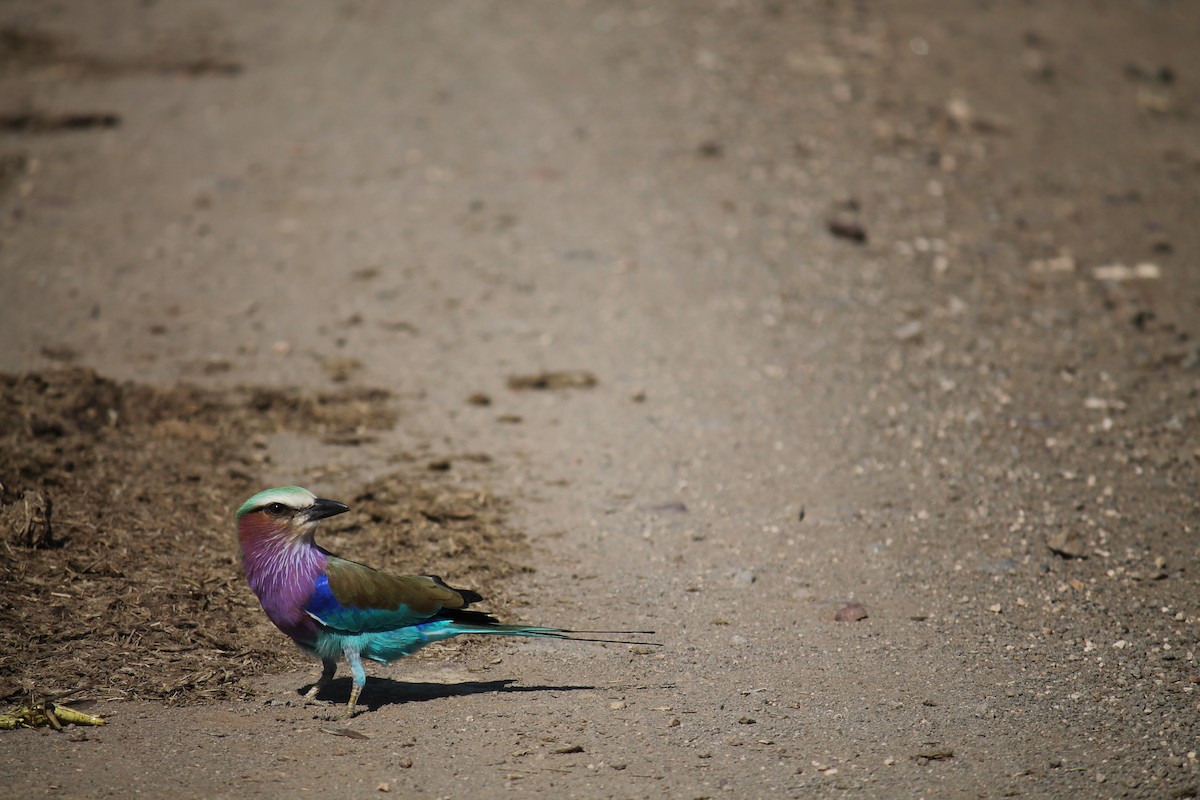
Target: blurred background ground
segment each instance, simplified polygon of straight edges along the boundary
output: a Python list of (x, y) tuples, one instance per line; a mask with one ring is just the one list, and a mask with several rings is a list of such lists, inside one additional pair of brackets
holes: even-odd
[[(607, 3), (10, 3), (0, 14), (0, 418), (4, 588), (0, 683), (6, 692), (75, 690), (112, 719), (106, 729), (0, 735), (0, 775), (24, 795), (270, 797), (299, 790), (451, 797), (544, 791), (563, 796), (1196, 796), (1200, 680), (1196, 621), (1200, 431), (1199, 12), (1185, 2), (913, 3), (886, 5), (817, 2)], [(295, 699), (314, 674), (263, 621), (239, 577), (231, 513), (248, 493), (297, 482), (354, 506), (322, 539), (335, 550), (396, 571), (436, 571), (482, 591), (507, 618), (580, 627), (656, 627), (665, 649), (463, 642), (371, 674), (351, 739)], [(834, 621), (854, 601), (867, 618)]]

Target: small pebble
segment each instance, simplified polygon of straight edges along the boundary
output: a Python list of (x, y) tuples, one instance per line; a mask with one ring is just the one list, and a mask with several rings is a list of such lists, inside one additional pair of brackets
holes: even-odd
[(850, 622), (859, 621), (868, 617), (868, 612), (862, 604), (858, 603), (850, 603), (837, 611), (833, 620), (840, 622)]
[(736, 572), (733, 577), (733, 584), (735, 587), (742, 588), (749, 586), (755, 582), (756, 577), (753, 571), (748, 569), (744, 569)]
[(914, 341), (921, 337), (924, 328), (919, 320), (910, 320), (894, 330), (893, 334), (896, 339), (901, 342), (907, 342)]
[(1131, 267), (1124, 264), (1116, 263), (1094, 267), (1092, 271), (1093, 277), (1097, 280), (1109, 282), (1123, 282), (1135, 280), (1153, 280), (1161, 278), (1161, 270), (1158, 265), (1150, 262), (1144, 262)]

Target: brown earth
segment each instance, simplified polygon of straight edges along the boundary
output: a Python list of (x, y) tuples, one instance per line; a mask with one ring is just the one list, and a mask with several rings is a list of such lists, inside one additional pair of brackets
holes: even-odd
[[(0, 378), (0, 420), (6, 433), (0, 453), (0, 473), (7, 477), (0, 494), (0, 532), (8, 535), (0, 561), (6, 591), (0, 606), (6, 624), (0, 632), (0, 698), (84, 697), (193, 703), (254, 696), (245, 679), (265, 671), (299, 667), (300, 654), (278, 647), (279, 638), (241, 582), (236, 554), (230, 551), (227, 498), (255, 493), (261, 465), (269, 459), (266, 434), (292, 430), (344, 445), (362, 442), (362, 432), (393, 425), (386, 392), (341, 391), (312, 397), (276, 390), (213, 392), (185, 386), (165, 390), (113, 383), (84, 368)], [(522, 537), (500, 524), (502, 503), (485, 490), (465, 489), (426, 478), (421, 471), (443, 472), (444, 459), (384, 475), (350, 497), (363, 521), (333, 525), (326, 542), (350, 547), (365, 560), (409, 558), (482, 582), (507, 577), (510, 559), (522, 554)]]
[[(0, 731), (0, 779), (17, 796), (274, 797), (319, 790), (336, 796), (793, 797), (1193, 797), (1199, 792), (1200, 234), (1200, 9), (1170, 0), (1007, 3), (656, 2), (132, 3), (10, 3), (0, 13), (0, 555), (0, 691), (11, 703), (67, 693), (109, 718), (105, 728)], [(333, 550), (394, 571), (435, 571), (485, 594), (489, 611), (530, 623), (656, 629), (663, 648), (458, 640), (370, 674), (361, 716), (338, 720), (349, 682), (339, 677), (316, 708), (298, 702), (316, 672), (264, 620), (239, 575), (231, 512), (252, 491), (295, 482), (352, 505), (319, 539)]]

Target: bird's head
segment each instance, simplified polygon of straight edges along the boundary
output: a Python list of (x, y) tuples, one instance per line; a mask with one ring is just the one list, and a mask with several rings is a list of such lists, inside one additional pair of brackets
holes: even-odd
[(310, 539), (319, 520), (348, 511), (349, 507), (341, 502), (318, 498), (308, 490), (297, 486), (287, 486), (265, 490), (254, 495), (242, 504), (237, 511), (239, 532), (243, 539), (266, 536), (279, 537), (295, 541)]

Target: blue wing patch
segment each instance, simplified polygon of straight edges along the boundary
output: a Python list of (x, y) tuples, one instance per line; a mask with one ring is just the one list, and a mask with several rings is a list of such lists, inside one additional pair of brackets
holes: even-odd
[(340, 632), (350, 634), (390, 631), (415, 625), (428, 620), (428, 615), (415, 612), (403, 604), (393, 609), (348, 607), (341, 604), (334, 595), (325, 574), (316, 579), (314, 591), (304, 609), (307, 614), (322, 625)]

